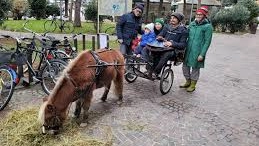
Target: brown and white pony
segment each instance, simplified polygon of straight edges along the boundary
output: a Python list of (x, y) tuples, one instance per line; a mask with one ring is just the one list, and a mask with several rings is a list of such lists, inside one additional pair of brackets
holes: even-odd
[[(76, 108), (74, 114), (78, 118), (81, 112), (81, 108), (83, 108), (83, 119), (86, 119), (88, 116), (88, 112), (93, 94), (93, 90), (98, 88), (105, 87), (105, 90), (101, 98), (102, 102), (106, 100), (112, 81), (113, 81), (115, 88), (115, 93), (121, 101), (123, 97), (123, 84), (124, 66), (119, 66), (114, 65), (108, 66), (102, 68), (98, 67), (88, 67), (92, 65), (96, 65), (96, 61), (90, 51), (84, 51), (73, 60), (69, 64), (61, 76), (58, 80), (52, 92), (46, 99), (42, 105), (39, 112), (39, 119), (42, 125), (42, 132), (45, 133), (45, 130), (57, 133), (59, 129), (63, 124), (67, 116), (69, 106), (72, 102), (76, 101)], [(102, 49), (96, 53), (99, 59), (107, 63), (114, 64), (124, 64), (124, 60), (123, 56), (119, 51), (113, 50), (106, 50)], [(97, 77), (97, 70), (100, 73)]]

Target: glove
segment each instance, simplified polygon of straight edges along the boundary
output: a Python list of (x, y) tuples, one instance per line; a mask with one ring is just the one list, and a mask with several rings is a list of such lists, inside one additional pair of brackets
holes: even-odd
[(118, 39), (118, 41), (117, 39), (118, 43), (122, 44), (123, 43), (123, 39)]
[(165, 39), (161, 36), (159, 36), (155, 39), (158, 41), (164, 41)]

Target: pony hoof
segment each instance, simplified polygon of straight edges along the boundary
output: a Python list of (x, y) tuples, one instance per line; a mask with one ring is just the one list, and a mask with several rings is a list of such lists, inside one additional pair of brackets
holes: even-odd
[(118, 100), (116, 103), (119, 105), (120, 105), (124, 102), (122, 100)]
[(102, 102), (106, 102), (107, 97), (102, 97), (101, 100)]
[(82, 123), (81, 122), (80, 127), (85, 127), (89, 124), (87, 123)]

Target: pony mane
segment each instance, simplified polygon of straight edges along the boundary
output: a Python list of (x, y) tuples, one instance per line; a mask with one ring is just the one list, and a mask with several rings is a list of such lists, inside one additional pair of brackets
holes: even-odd
[(56, 95), (59, 90), (64, 82), (66, 78), (69, 78), (68, 72), (72, 70), (72, 69), (76, 64), (81, 57), (84, 53), (83, 52), (81, 53), (74, 59), (70, 62), (69, 62), (68, 66), (64, 69), (61, 75), (58, 79), (54, 88), (50, 94), (49, 96), (49, 100), (51, 100), (52, 102), (54, 95)]
[(46, 101), (41, 105), (38, 116), (38, 120), (41, 124), (45, 124), (44, 123), (45, 115), (44, 117), (45, 113), (45, 107), (47, 106), (48, 102)]

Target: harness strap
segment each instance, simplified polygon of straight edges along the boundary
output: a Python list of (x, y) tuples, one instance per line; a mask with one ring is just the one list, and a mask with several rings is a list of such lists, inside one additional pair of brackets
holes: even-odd
[(93, 51), (90, 51), (90, 52), (92, 55), (95, 61), (96, 61), (96, 65), (98, 65), (100, 66), (97, 66), (95, 72), (95, 76), (94, 81), (96, 82), (100, 76), (100, 75), (103, 71), (105, 67), (106, 68), (108, 64), (108, 63), (100, 59), (99, 55)]

